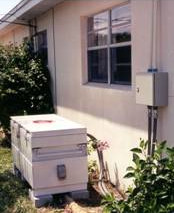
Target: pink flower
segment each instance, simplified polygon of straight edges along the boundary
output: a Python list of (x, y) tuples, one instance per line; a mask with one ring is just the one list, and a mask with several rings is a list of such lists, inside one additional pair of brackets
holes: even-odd
[(109, 145), (107, 141), (98, 141), (97, 145), (97, 149), (100, 151), (107, 150), (105, 149), (109, 148)]

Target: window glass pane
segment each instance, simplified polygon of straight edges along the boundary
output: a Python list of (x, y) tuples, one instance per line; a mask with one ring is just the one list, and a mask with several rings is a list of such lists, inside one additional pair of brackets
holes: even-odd
[(108, 65), (107, 60), (107, 49), (101, 49), (99, 50), (92, 50), (88, 51), (88, 77), (89, 81), (94, 82), (96, 82), (107, 83), (108, 79), (107, 69)]
[(111, 40), (112, 44), (114, 43), (118, 43), (131, 41), (131, 34), (130, 25), (126, 25), (126, 26), (117, 27), (113, 27), (111, 31), (112, 31), (111, 34)]
[(88, 18), (88, 32), (95, 30), (98, 30), (103, 28), (107, 28), (108, 26), (108, 11), (106, 11)]
[(126, 63), (131, 64), (131, 46), (124, 46), (122, 47), (112, 48), (113, 53), (116, 57), (116, 62), (117, 64), (121, 64)]
[(111, 48), (111, 83), (122, 84), (131, 84), (131, 47), (129, 46), (125, 46), (123, 47)]
[(46, 31), (41, 31), (43, 32), (39, 32), (38, 35), (38, 48), (43, 47), (47, 47), (47, 35)]
[(48, 57), (47, 42), (47, 32), (45, 31), (41, 31), (43, 32), (39, 32), (37, 35), (37, 43), (38, 47), (37, 52), (41, 58), (42, 58), (46, 65), (47, 63), (48, 65)]
[(117, 67), (116, 65), (112, 71), (111, 83), (116, 84), (120, 84), (131, 85), (131, 66), (129, 65), (118, 65)]
[(130, 9), (130, 5), (128, 4), (126, 5), (122, 5), (124, 6), (117, 7), (113, 9), (112, 8), (111, 14), (111, 18), (112, 26), (117, 26), (126, 24), (130, 24), (131, 14)]
[(107, 36), (108, 30), (106, 29), (107, 30), (103, 30), (97, 31), (93, 33), (88, 34), (88, 45), (89, 47), (98, 46), (106, 45), (107, 43)]

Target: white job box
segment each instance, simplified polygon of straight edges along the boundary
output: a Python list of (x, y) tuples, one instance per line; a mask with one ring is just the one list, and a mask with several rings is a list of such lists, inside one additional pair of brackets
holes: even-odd
[(86, 135), (86, 128), (81, 125), (54, 114), (49, 114), (47, 115), (42, 115), (20, 116), (11, 117), (12, 150), (15, 168), (19, 170), (22, 175), (30, 185), (32, 189), (33, 196), (39, 197), (38, 196), (61, 193), (70, 192), (87, 189), (88, 174), (87, 169), (87, 151), (86, 146), (87, 142)]

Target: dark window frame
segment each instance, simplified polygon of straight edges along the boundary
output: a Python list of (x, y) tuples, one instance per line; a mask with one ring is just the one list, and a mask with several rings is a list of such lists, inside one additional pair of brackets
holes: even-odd
[[(87, 46), (87, 55), (88, 59), (87, 63), (88, 69), (88, 82), (101, 83), (106, 83), (110, 85), (112, 84), (123, 85), (131, 85), (132, 81), (131, 74), (132, 76), (131, 65), (131, 21), (130, 6), (130, 2), (126, 2), (110, 9), (111, 10), (106, 10), (88, 17), (87, 34), (88, 43)], [(99, 72), (100, 74), (99, 66), (99, 64), (97, 68), (96, 64), (91, 68), (92, 67), (90, 63), (89, 57), (90, 53), (93, 54), (95, 50), (96, 51), (100, 52), (100, 51), (104, 49), (108, 50), (107, 51), (107, 70), (104, 71), (103, 74), (107, 72), (107, 79), (99, 79), (91, 78), (92, 74), (90, 73), (95, 72), (97, 77)], [(120, 63), (115, 63), (115, 70), (113, 67), (113, 60), (111, 57), (111, 50), (115, 48), (117, 51), (117, 48), (121, 48), (123, 47), (128, 47), (129, 51), (127, 54), (129, 54), (130, 58), (128, 62), (126, 63), (118, 64)], [(127, 6), (128, 10), (128, 15), (119, 20), (120, 23), (117, 26), (111, 16), (113, 11), (124, 7)], [(104, 22), (103, 27), (102, 27), (102, 23), (98, 23), (100, 24), (95, 28), (95, 25), (89, 27), (89, 21), (92, 17), (95, 23), (95, 16), (100, 17), (100, 14), (107, 14), (106, 18), (98, 21)], [(121, 37), (120, 38), (118, 33), (114, 36), (116, 36), (116, 38), (114, 38), (120, 40), (114, 44), (113, 39), (112, 29), (118, 28), (117, 29), (119, 33), (119, 30), (123, 30), (124, 34), (124, 39), (123, 41)], [(124, 72), (127, 76), (122, 79), (123, 80), (118, 80), (119, 78), (119, 73), (121, 69), (125, 71)], [(103, 31), (104, 33), (104, 29), (106, 31), (107, 29), (107, 34), (105, 35), (100, 34), (101, 38), (100, 42), (98, 34)], [(91, 37), (92, 33), (94, 38), (94, 39), (89, 41), (89, 36)], [(118, 75), (118, 79), (114, 79), (113, 75)], [(106, 39), (105, 37), (107, 37), (107, 41), (108, 42), (104, 43)], [(105, 22), (107, 19), (107, 27), (105, 23)], [(125, 32), (124, 29), (128, 29)], [(123, 77), (124, 74), (122, 73), (121, 73)], [(100, 55), (99, 53), (97, 54)]]

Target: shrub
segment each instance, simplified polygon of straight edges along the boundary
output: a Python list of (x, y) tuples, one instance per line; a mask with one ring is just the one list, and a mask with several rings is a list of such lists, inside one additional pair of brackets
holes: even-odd
[(0, 110), (0, 116), (1, 126), (5, 129), (9, 129), (9, 116), (28, 114), (35, 114), (48, 113), (53, 112), (52, 97), (51, 98), (49, 72), (46, 66), (42, 60), (36, 55), (32, 52), (29, 43), (24, 43), (18, 47), (13, 45), (3, 46), (0, 47)]
[[(127, 192), (127, 199), (125, 200), (116, 201), (114, 197), (111, 194), (104, 198), (103, 203), (105, 206), (105, 212), (130, 213), (170, 213), (174, 212), (174, 148), (166, 148), (166, 142), (163, 142), (156, 146), (156, 150), (153, 157), (146, 156), (147, 143), (141, 140), (140, 147), (132, 149), (133, 155), (133, 161), (134, 165), (127, 168), (128, 173), (125, 176), (125, 178), (132, 178), (133, 180), (134, 186), (129, 188)], [(161, 156), (164, 154), (163, 159)]]

